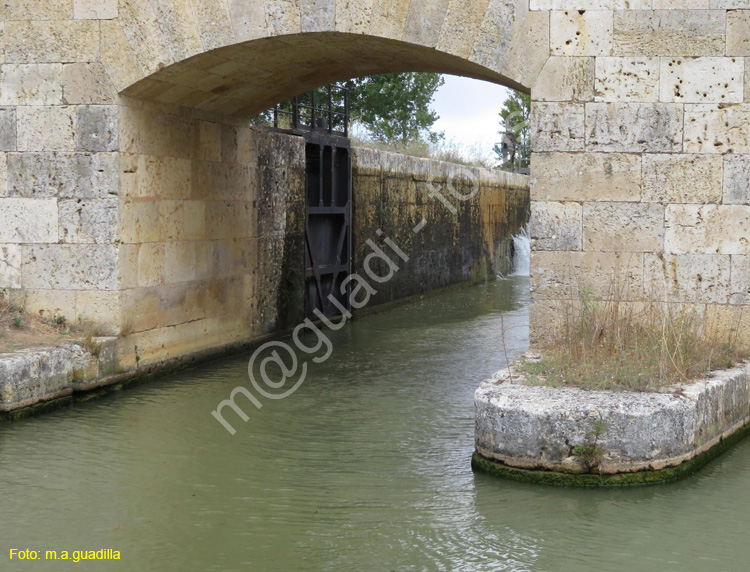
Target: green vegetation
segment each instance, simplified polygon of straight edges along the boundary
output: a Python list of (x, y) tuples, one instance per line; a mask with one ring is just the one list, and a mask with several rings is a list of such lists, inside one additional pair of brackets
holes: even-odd
[(509, 158), (504, 156), (503, 144), (496, 144), (493, 149), (499, 162), (508, 170), (516, 170), (523, 167), (528, 167), (530, 154), (530, 116), (531, 100), (529, 95), (511, 89), (510, 94), (503, 104), (503, 108), (499, 111), (501, 129), (498, 133), (503, 136), (504, 141), (510, 140), (515, 146), (515, 156), (505, 165), (505, 161)]
[(606, 423), (599, 412), (599, 418), (594, 425), (593, 432), (586, 435), (584, 443), (577, 445), (573, 448), (573, 454), (577, 457), (580, 464), (586, 472), (590, 472), (595, 468), (599, 467), (604, 453), (604, 450), (599, 441), (606, 428)]
[(392, 144), (397, 143), (404, 146), (418, 142), (435, 144), (443, 138), (443, 133), (434, 133), (431, 128), (440, 116), (430, 109), (430, 105), (438, 88), (444, 84), (444, 78), (438, 73), (428, 73), (406, 72), (362, 77), (350, 80), (345, 85), (350, 91), (350, 111), (353, 121), (359, 124), (367, 131), (369, 140)]
[(542, 348), (542, 355), (539, 361), (522, 360), (519, 367), (526, 376), (529, 383), (559, 387), (572, 386), (594, 390), (653, 391), (706, 376), (712, 370), (727, 368), (744, 357), (734, 337), (722, 340), (707, 335), (702, 313), (689, 305), (659, 301), (625, 302), (614, 288), (614, 295), (606, 299), (594, 297), (592, 287), (584, 287), (576, 300), (565, 305), (562, 322), (550, 336)]

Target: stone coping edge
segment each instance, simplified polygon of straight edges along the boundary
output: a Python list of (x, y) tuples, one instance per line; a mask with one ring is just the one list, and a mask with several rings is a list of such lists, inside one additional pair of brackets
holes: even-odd
[(518, 482), (567, 487), (615, 487), (652, 485), (671, 482), (693, 475), (716, 457), (750, 434), (750, 423), (747, 423), (726, 438), (722, 438), (714, 446), (691, 458), (676, 465), (656, 470), (643, 470), (635, 472), (608, 474), (588, 473), (573, 473), (512, 467), (496, 460), (486, 458), (475, 451), (470, 464), (475, 472), (484, 472), (494, 476)]

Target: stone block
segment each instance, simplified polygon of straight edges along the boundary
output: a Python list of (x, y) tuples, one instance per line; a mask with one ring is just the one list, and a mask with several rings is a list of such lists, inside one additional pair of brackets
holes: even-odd
[(59, 212), (59, 237), (61, 243), (86, 243), (113, 244), (118, 238), (118, 198), (109, 198), (107, 199), (76, 199), (60, 200), (58, 204)]
[(726, 255), (697, 253), (679, 255), (658, 253), (656, 254), (646, 254), (644, 260), (644, 286), (650, 298), (672, 302), (711, 303), (723, 304), (728, 302), (730, 290), (731, 265), (730, 256)]
[(35, 314), (44, 319), (51, 320), (59, 316), (65, 317), (68, 322), (76, 322), (75, 291), (53, 290), (39, 290), (26, 288), (24, 291), (23, 306), (25, 311), (31, 314)]
[(702, 103), (710, 102), (731, 103), (739, 103), (743, 101), (743, 83), (744, 63), (742, 59), (717, 57), (685, 58), (661, 58), (661, 70), (660, 101), (669, 102)]
[(722, 196), (722, 178), (723, 170), (722, 159), (719, 155), (673, 154), (644, 154), (643, 159), (643, 201), (648, 202), (673, 203), (720, 203)]
[(612, 51), (612, 39), (613, 23), (611, 10), (566, 10), (564, 11), (551, 11), (550, 16), (550, 49), (552, 55), (565, 56), (610, 56)]
[(45, 64), (3, 64), (0, 68), (0, 105), (4, 106), (23, 105), (58, 105), (62, 103), (62, 65), (55, 63)]
[(194, 280), (196, 276), (196, 250), (195, 243), (191, 241), (181, 241), (179, 242), (166, 242), (165, 247), (164, 276), (166, 284), (172, 284), (180, 282), (186, 282)]
[(98, 152), (118, 151), (118, 110), (116, 106), (94, 105), (78, 105), (77, 110), (76, 149), (79, 151)]
[(480, 0), (471, 2), (449, 2), (447, 11), (443, 21), (437, 46), (438, 50), (467, 59), (471, 56), (478, 32), (481, 28), (490, 0)]
[(750, 207), (738, 205), (670, 205), (666, 208), (665, 219), (665, 249), (667, 253), (677, 254), (694, 253), (719, 254), (750, 254)]
[(120, 0), (118, 8), (118, 22), (127, 38), (130, 51), (134, 52), (142, 71), (141, 75), (138, 79), (156, 72), (168, 66), (174, 62), (168, 38), (160, 28), (155, 9), (151, 2), (146, 3), (135, 0)]
[(737, 155), (737, 154), (724, 155), (723, 204), (733, 204), (750, 205), (750, 154)]
[(106, 71), (101, 63), (74, 63), (63, 65), (61, 78), (62, 86), (62, 101), (66, 104), (111, 104), (116, 102), (116, 93)]
[(112, 82), (116, 91), (121, 91), (140, 80), (143, 75), (135, 53), (131, 47), (127, 37), (119, 22), (115, 20), (105, 20), (99, 22), (101, 29), (101, 37), (106, 39), (101, 45), (101, 61), (107, 71), (107, 75)]
[(67, 198), (105, 198), (118, 195), (118, 158), (116, 153), (58, 153), (54, 152), (30, 153), (8, 153), (7, 158), (8, 196), (35, 198), (50, 197)]
[[(519, 8), (519, 2), (500, 0), (490, 0), (485, 11), (483, 19), (477, 30), (471, 56), (471, 61), (494, 70), (499, 71), (511, 46), (511, 42), (515, 33), (520, 33), (524, 29), (522, 17)], [(529, 60), (534, 59), (533, 52), (537, 48), (533, 45), (526, 44)], [(548, 47), (542, 51), (544, 55), (548, 55)], [(511, 21), (514, 25), (508, 25)]]
[(117, 290), (119, 286), (118, 273), (118, 256), (117, 247), (113, 245), (83, 244), (48, 244), (44, 245), (24, 244), (23, 248), (22, 277), (25, 287), (40, 289), (65, 290)]
[(595, 100), (603, 102), (658, 102), (660, 74), (659, 58), (651, 57), (598, 57), (596, 61), (596, 69)]
[(22, 259), (21, 246), (16, 244), (2, 244), (0, 247), (0, 289), (18, 289), (22, 288), (21, 273), (21, 263)]
[(165, 243), (147, 243), (139, 245), (137, 260), (137, 283), (139, 287), (145, 287), (159, 285), (165, 282), (164, 268), (165, 268)]
[[(206, 51), (221, 47), (231, 45), (235, 43), (234, 33), (232, 23), (232, 19), (229, 12), (229, 6), (224, 2), (216, 2), (213, 0), (193, 0), (192, 4), (196, 19), (200, 29), (200, 38)], [(263, 36), (268, 35), (268, 28), (266, 32)]]
[(172, 0), (152, 0), (152, 5), (159, 23), (159, 28), (165, 37), (175, 62), (182, 61), (204, 52), (200, 37), (198, 25), (191, 6)]
[(120, 239), (124, 244), (133, 243), (157, 242), (162, 239), (159, 218), (159, 202), (152, 200), (140, 200), (138, 201), (126, 201), (120, 204)]
[(32, 0), (34, 1), (16, 2), (7, 2), (0, 5), (0, 21), (27, 20), (66, 20), (71, 18), (73, 14), (73, 0)]
[(592, 100), (594, 93), (594, 57), (559, 57), (553, 56), (548, 59), (532, 89), (535, 101), (570, 101), (583, 102)]
[(664, 206), (656, 204), (634, 203), (598, 203), (588, 202), (583, 204), (583, 250), (588, 251), (627, 252), (658, 252), (664, 248)]
[(58, 222), (57, 203), (54, 199), (1, 198), (0, 203), (0, 243), (46, 243), (57, 242), (57, 228)]
[(300, 33), (301, 29), (301, 24), (299, 0), (270, 0), (265, 3), (266, 9), (266, 19), (269, 35), (272, 36)]
[(624, 10), (614, 12), (613, 56), (723, 56), (725, 51), (725, 36), (726, 12), (719, 10)]
[[(186, 199), (191, 197), (192, 189), (192, 166), (189, 160), (165, 156), (161, 157), (149, 155), (120, 153), (121, 189), (124, 198), (139, 198)], [(197, 168), (198, 175), (203, 172), (203, 168)]]
[(522, 24), (518, 35), (503, 60), (501, 73), (505, 76), (513, 79), (521, 85), (533, 85), (547, 60), (549, 56), (550, 26), (549, 14), (545, 12), (529, 12)]
[(19, 151), (74, 151), (76, 147), (75, 141), (76, 123), (76, 106), (24, 106), (17, 108), (18, 118), (17, 146)]
[(73, 7), (73, 15), (74, 19), (83, 19), (100, 20), (117, 18), (118, 12), (118, 0), (74, 0)]
[(591, 294), (599, 298), (610, 299), (641, 300), (643, 295), (643, 253), (581, 252), (535, 251), (531, 271), (531, 279), (535, 304), (537, 300), (580, 300), (583, 288), (590, 289)]
[(99, 22), (91, 20), (49, 20), (47, 21), (10, 21), (5, 23), (4, 34), (6, 63), (63, 63), (100, 61), (100, 49)]
[(566, 251), (581, 250), (582, 242), (582, 230), (581, 226), (582, 212), (580, 204), (571, 202), (534, 202), (531, 209), (530, 232), (532, 248), (537, 251), (545, 250)]
[(712, 7), (710, 5), (710, 0), (653, 0), (652, 7), (655, 10), (707, 10)]
[(684, 152), (691, 153), (750, 153), (750, 105), (746, 104), (732, 105), (725, 106), (720, 104), (689, 104), (685, 106), (684, 129)]
[(77, 321), (99, 336), (106, 335), (119, 335), (121, 327), (121, 320), (123, 315), (121, 305), (121, 291), (101, 291), (81, 290), (75, 292)]
[(404, 28), (402, 40), (408, 42), (425, 46), (432, 47), (436, 46), (438, 41), (440, 32), (451, 0), (438, 0), (427, 4), (413, 3), (409, 3), (409, 9)]
[(583, 104), (545, 103), (539, 103), (533, 102), (531, 110), (531, 144), (534, 152), (558, 151), (583, 151), (584, 147), (585, 127), (585, 110)]
[(230, 20), (233, 27), (233, 31), (237, 42), (244, 42), (259, 38), (265, 37), (267, 32), (266, 28), (264, 4), (256, 2), (247, 2), (243, 0), (229, 0), (229, 9), (231, 16)]
[(641, 156), (632, 154), (608, 153), (533, 153), (531, 159), (532, 184), (531, 189), (532, 200), (539, 201), (639, 201), (641, 193)]
[(15, 151), (17, 147), (17, 117), (16, 108), (12, 107), (7, 107), (3, 108), (0, 108), (0, 151)]
[(750, 256), (746, 255), (733, 255), (731, 258), (731, 268), (730, 303), (736, 305), (745, 305), (750, 304)]
[[(746, 9), (742, 10), (732, 10), (727, 13), (727, 45), (726, 54), (729, 56), (750, 56), (750, 11)], [(750, 2), (747, 2), (746, 8), (750, 8)]]
[(586, 147), (587, 151), (612, 152), (678, 152), (682, 150), (683, 132), (683, 111), (681, 106), (673, 104), (629, 103), (587, 103), (586, 108)]
[(222, 158), (222, 136), (221, 138), (222, 126), (218, 123), (200, 121), (198, 124), (198, 158), (202, 160), (221, 162)]

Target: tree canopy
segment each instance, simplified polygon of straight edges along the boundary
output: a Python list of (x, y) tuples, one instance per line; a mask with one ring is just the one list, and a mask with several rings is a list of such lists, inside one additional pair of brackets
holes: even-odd
[(431, 132), (432, 127), (439, 117), (430, 107), (436, 91), (445, 82), (440, 74), (409, 72), (367, 76), (351, 80), (345, 84), (350, 90), (350, 104), (352, 119), (362, 125), (373, 139), (388, 143), (407, 143), (420, 140), (433, 142), (441, 138), (442, 134)]
[[(509, 168), (516, 169), (523, 165), (528, 165), (528, 161), (530, 145), (530, 115), (531, 99), (529, 95), (516, 91), (512, 89), (503, 104), (503, 108), (499, 111), (501, 128), (498, 133), (504, 136), (509, 135), (513, 137), (516, 147), (516, 157), (513, 165), (508, 165)], [(503, 153), (501, 144), (496, 144), (493, 149), (499, 159), (503, 161)]]

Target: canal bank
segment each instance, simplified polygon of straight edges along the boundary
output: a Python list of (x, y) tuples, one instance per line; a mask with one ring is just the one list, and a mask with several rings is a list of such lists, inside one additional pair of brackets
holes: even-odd
[[(312, 364), (308, 381), (290, 398), (268, 403), (230, 437), (209, 413), (231, 388), (247, 379), (248, 354), (222, 360), (44, 415), (0, 426), (0, 493), (4, 498), (0, 531), (8, 547), (41, 547), (58, 551), (100, 546), (120, 551), (121, 561), (108, 563), (112, 572), (214, 570), (237, 572), (250, 568), (346, 572), (353, 570), (574, 571), (600, 569), (616, 572), (643, 570), (683, 571), (710, 568), (741, 572), (750, 557), (750, 549), (744, 540), (750, 521), (746, 507), (750, 485), (750, 441), (743, 441), (690, 478), (662, 486), (591, 490), (530, 486), (471, 471), (474, 427), (473, 396), (479, 379), (505, 366), (499, 342), (504, 321), (508, 353), (516, 355), (528, 345), (528, 278), (513, 279), (465, 288), (362, 319), (331, 335), (335, 353), (325, 364)], [(72, 572), (82, 566), (59, 562), (28, 566), (29, 570)]]
[(750, 386), (747, 363), (730, 369), (711, 372), (710, 377), (653, 392), (597, 391), (529, 385), (517, 367), (505, 368), (481, 384), (474, 397), (476, 419), (474, 467), (496, 475), (522, 481), (572, 486), (608, 486), (657, 483), (677, 479), (694, 473), (711, 459), (748, 434), (750, 417)]

